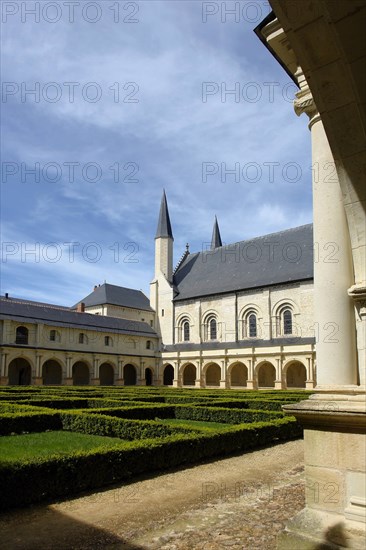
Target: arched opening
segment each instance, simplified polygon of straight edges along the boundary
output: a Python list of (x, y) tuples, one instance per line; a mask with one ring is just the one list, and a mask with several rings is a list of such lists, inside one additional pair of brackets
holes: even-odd
[(236, 363), (232, 368), (230, 374), (230, 386), (247, 387), (248, 372), (247, 368), (244, 364), (240, 363)]
[(150, 368), (146, 368), (145, 371), (145, 380), (146, 386), (151, 386), (153, 381), (153, 374), (151, 369)]
[(74, 363), (72, 370), (73, 385), (77, 386), (82, 385), (88, 385), (89, 383), (89, 369), (87, 364), (81, 361)]
[(60, 364), (55, 360), (48, 360), (43, 364), (42, 371), (43, 385), (62, 385), (62, 368)]
[(206, 371), (206, 386), (220, 386), (221, 371), (220, 367), (216, 364), (213, 364), (209, 365)]
[(248, 336), (251, 338), (256, 338), (257, 336), (257, 318), (255, 314), (256, 313), (251, 313), (248, 317), (247, 324), (248, 322)]
[(29, 332), (27, 328), (23, 326), (18, 326), (16, 330), (16, 339), (15, 343), (18, 344), (22, 345), (26, 345), (28, 344), (28, 340)]
[(114, 370), (112, 366), (108, 363), (104, 363), (100, 366), (99, 371), (100, 386), (110, 386), (114, 384)]
[(287, 388), (306, 388), (306, 381), (307, 375), (305, 366), (301, 362), (297, 361), (290, 364), (287, 369), (286, 374), (286, 384)]
[(189, 364), (184, 368), (183, 375), (183, 385), (195, 386), (196, 374), (196, 368), (193, 364)]
[(31, 375), (32, 377), (31, 367), (30, 363), (24, 358), (18, 358), (11, 361), (9, 365), (9, 385), (31, 385)]
[(258, 373), (258, 387), (267, 388), (271, 388), (275, 387), (276, 374), (275, 367), (271, 363), (267, 362), (262, 364), (259, 368)]
[(126, 364), (123, 371), (124, 373), (124, 385), (128, 386), (135, 385), (136, 385), (137, 380), (136, 371), (135, 367), (131, 364)]
[(172, 365), (168, 364), (165, 368), (163, 374), (163, 383), (165, 386), (169, 386), (173, 385), (174, 375), (174, 369)]

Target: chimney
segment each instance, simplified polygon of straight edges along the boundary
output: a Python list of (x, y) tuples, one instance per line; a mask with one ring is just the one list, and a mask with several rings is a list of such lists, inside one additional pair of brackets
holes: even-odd
[(95, 291), (98, 287), (99, 286), (95, 285), (93, 290)]
[(77, 312), (82, 313), (80, 312), (85, 312), (85, 304), (84, 302), (80, 302), (79, 304), (78, 302), (77, 308)]
[(5, 293), (5, 299), (8, 299), (9, 298), (9, 294), (7, 293)]

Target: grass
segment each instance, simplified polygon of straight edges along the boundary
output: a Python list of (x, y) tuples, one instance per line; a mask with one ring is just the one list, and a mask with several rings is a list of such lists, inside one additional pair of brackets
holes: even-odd
[(193, 420), (179, 419), (172, 419), (159, 419), (159, 423), (163, 423), (173, 427), (178, 426), (186, 428), (189, 428), (201, 430), (208, 430), (227, 429), (232, 427), (232, 424), (213, 422), (197, 421)]
[(77, 451), (81, 451), (90, 450), (102, 447), (104, 448), (121, 447), (122, 439), (109, 437), (92, 435), (65, 431), (51, 431), (49, 432), (35, 433), (0, 437), (0, 462), (12, 462), (20, 460), (31, 459), (53, 455), (69, 455)]

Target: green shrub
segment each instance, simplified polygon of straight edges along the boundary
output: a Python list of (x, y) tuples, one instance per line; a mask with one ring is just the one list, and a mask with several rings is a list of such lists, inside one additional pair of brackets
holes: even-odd
[(119, 481), (144, 472), (152, 472), (184, 464), (188, 464), (212, 457), (250, 449), (276, 441), (295, 438), (301, 435), (301, 427), (292, 418), (284, 418), (270, 423), (254, 423), (248, 426), (237, 426), (222, 433), (199, 433), (169, 436), (161, 439), (146, 439), (121, 445), (121, 449), (103, 450), (80, 452), (64, 457), (54, 457), (28, 462), (0, 463), (0, 474), (2, 481), (0, 497), (0, 509), (27, 505), (46, 499), (52, 499), (70, 495), (85, 490), (99, 487)]
[(175, 408), (175, 418), (184, 419), (235, 424), (250, 422), (267, 421), (284, 417), (284, 412), (242, 409), (236, 409), (216, 407), (177, 405)]
[(40, 432), (48, 430), (58, 430), (62, 429), (62, 425), (59, 414), (56, 412), (20, 412), (18, 413), (2, 413), (0, 416), (0, 435), (8, 435), (14, 433), (19, 434), (23, 432)]

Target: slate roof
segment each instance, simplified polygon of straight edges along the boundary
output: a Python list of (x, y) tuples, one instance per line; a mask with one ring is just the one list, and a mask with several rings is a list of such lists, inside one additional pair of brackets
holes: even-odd
[(162, 197), (157, 228), (155, 238), (165, 237), (169, 237), (173, 239), (172, 231), (167, 202), (165, 191), (163, 191), (163, 195)]
[[(141, 291), (110, 284), (104, 283), (77, 303), (84, 302), (86, 307), (108, 304), (149, 311), (153, 311), (150, 306), (149, 299)], [(78, 304), (75, 304), (72, 309), (76, 309)]]
[(79, 328), (132, 335), (156, 337), (157, 335), (153, 328), (145, 322), (133, 321), (106, 316), (75, 312), (70, 309), (50, 307), (39, 303), (23, 302), (9, 298), (0, 297), (0, 319), (12, 319), (24, 323), (28, 322), (33, 323), (45, 322), (54, 326)]
[(189, 254), (174, 274), (173, 284), (178, 294), (174, 297), (175, 301), (262, 287), (284, 283), (313, 279), (313, 228), (311, 223), (303, 226), (243, 241), (211, 250)]

